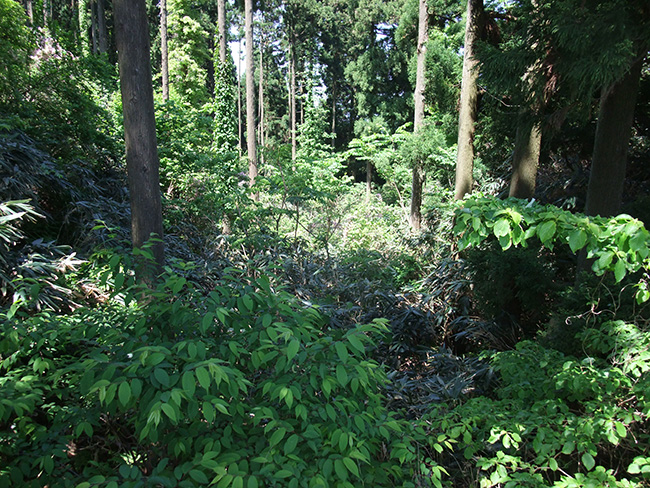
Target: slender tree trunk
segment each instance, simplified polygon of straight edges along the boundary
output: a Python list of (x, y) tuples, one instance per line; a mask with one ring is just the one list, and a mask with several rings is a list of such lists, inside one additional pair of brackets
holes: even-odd
[(49, 11), (49, 2), (52, 0), (43, 0), (43, 5), (42, 3), (43, 9), (42, 11), (43, 15), (43, 26), (46, 28), (50, 27), (49, 26), (49, 18), (50, 20)]
[(241, 159), (243, 148), (243, 142), (242, 135), (243, 137), (242, 122), (242, 100), (241, 77), (241, 38), (238, 44), (237, 75), (237, 96), (238, 118), (238, 148), (239, 156)]
[(513, 155), (513, 173), (510, 186), (509, 196), (524, 199), (532, 198), (534, 195), (540, 151), (542, 133), (540, 123), (536, 121), (532, 123), (521, 121), (517, 128), (515, 140), (515, 147)]
[(296, 95), (296, 71), (295, 48), (293, 37), (292, 36), (290, 47), (290, 106), (291, 128), (292, 161), (296, 161), (297, 149), (296, 110), (297, 110)]
[(642, 56), (631, 67), (624, 77), (610, 87), (602, 90), (592, 163), (587, 195), (585, 212), (589, 215), (611, 216), (618, 213), (621, 203), (626, 170), (626, 163), (634, 112), (643, 62)]
[[(418, 36), (417, 59), (416, 84), (414, 95), (414, 104), (415, 108), (414, 121), (414, 133), (416, 133), (421, 129), (424, 119), (425, 91), (426, 83), (425, 72), (426, 52), (428, 40), (428, 15), (427, 0), (419, 0), (419, 17)], [(413, 168), (412, 181), (412, 194), (410, 212), (409, 218), (411, 227), (415, 232), (421, 229), (421, 208), (423, 187), (425, 177), (421, 162), (416, 160)]]
[(92, 52), (95, 56), (99, 52), (98, 35), (98, 25), (97, 4), (97, 0), (91, 0), (90, 6), (91, 8), (91, 28), (92, 48)]
[(98, 42), (98, 48), (100, 54), (106, 54), (108, 51), (108, 35), (106, 23), (105, 0), (97, 0), (97, 20)]
[(164, 264), (163, 230), (159, 176), (159, 163), (156, 138), (152, 80), (150, 60), (149, 32), (145, 0), (114, 0), (113, 7), (124, 121), (126, 156), (131, 205), (133, 246), (140, 249), (153, 235), (162, 240), (153, 244), (151, 249), (158, 269), (149, 269), (139, 266), (139, 279), (152, 284)]
[(366, 162), (366, 201), (369, 202), (370, 200), (371, 193), (372, 189), (373, 167), (372, 162), (368, 159)]
[[(259, 143), (260, 147), (264, 148), (264, 75), (263, 56), (264, 46), (263, 39), (260, 39), (260, 47), (259, 70), (259, 85), (258, 108)], [(259, 159), (262, 165), (264, 164), (264, 154), (262, 149)]]
[(336, 106), (337, 88), (337, 84), (336, 80), (333, 80), (332, 93), (331, 91), (332, 101), (332, 105), (331, 128), (331, 144), (332, 148), (335, 148), (336, 140)]
[(218, 10), (218, 25), (219, 47), (219, 59), (221, 63), (225, 63), (227, 58), (227, 41), (226, 18), (226, 13), (225, 0), (218, 0), (217, 8)]
[(25, 3), (25, 7), (26, 11), (29, 21), (30, 25), (33, 25), (34, 23), (33, 2), (33, 0), (27, 0), (23, 3)]
[(467, 0), (467, 19), (465, 35), (464, 53), (459, 116), (458, 148), (455, 183), (455, 199), (462, 199), (466, 194), (471, 192), (473, 184), (473, 167), (474, 153), (473, 142), (478, 109), (478, 88), (477, 84), (478, 76), (477, 61), (475, 57), (476, 42), (480, 39), (483, 28), (483, 0)]
[[(247, 145), (249, 185), (253, 186), (258, 173), (256, 138), (255, 103), (254, 66), (253, 25), (253, 0), (245, 0), (245, 26), (246, 48), (246, 113), (247, 135)], [(258, 196), (254, 198), (257, 200)]]
[(169, 100), (169, 64), (168, 51), (167, 8), (167, 0), (160, 0), (160, 25), (161, 47), (161, 67), (162, 89), (162, 95), (165, 102)]

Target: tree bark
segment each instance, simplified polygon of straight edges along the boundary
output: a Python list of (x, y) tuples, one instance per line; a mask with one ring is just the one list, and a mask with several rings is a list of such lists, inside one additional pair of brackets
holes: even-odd
[(160, 0), (160, 25), (161, 47), (161, 67), (162, 89), (162, 97), (165, 102), (169, 100), (169, 60), (168, 51), (167, 8), (167, 0)]
[(91, 30), (92, 48), (92, 52), (95, 56), (99, 51), (98, 36), (98, 25), (97, 4), (97, 0), (91, 0), (90, 6), (91, 10)]
[(620, 208), (626, 169), (627, 156), (641, 71), (644, 57), (640, 57), (623, 77), (613, 85), (602, 90), (599, 112), (585, 211), (587, 215), (611, 216), (617, 214)]
[(124, 120), (126, 156), (132, 219), (132, 239), (134, 248), (142, 248), (152, 236), (162, 239), (151, 246), (156, 266), (153, 270), (141, 264), (136, 271), (140, 280), (150, 284), (154, 282), (160, 271), (164, 262), (163, 230), (159, 176), (159, 160), (157, 150), (150, 55), (149, 32), (145, 0), (114, 0), (113, 5), (115, 29)]
[(25, 7), (27, 15), (29, 19), (29, 23), (33, 26), (34, 22), (33, 5), (33, 0), (27, 0), (23, 3), (25, 3)]
[(238, 45), (237, 73), (237, 96), (238, 118), (238, 150), (239, 156), (241, 159), (243, 148), (243, 142), (242, 137), (243, 133), (242, 126), (242, 99), (241, 76), (241, 43), (242, 39), (240, 37)]
[(106, 23), (105, 0), (97, 0), (97, 20), (98, 42), (98, 49), (100, 54), (106, 54), (108, 51), (108, 35)]
[[(247, 154), (249, 163), (248, 167), (249, 185), (253, 186), (258, 173), (256, 138), (255, 103), (254, 62), (253, 29), (253, 0), (245, 0), (245, 27), (246, 49), (246, 113), (247, 135)], [(254, 198), (257, 200), (258, 196)]]
[(296, 96), (296, 73), (295, 50), (294, 41), (292, 36), (290, 47), (290, 107), (291, 131), (292, 159), (294, 161), (296, 160), (297, 150), (297, 146), (296, 113), (297, 109)]
[[(419, 0), (419, 14), (416, 79), (416, 85), (414, 93), (414, 103), (415, 107), (414, 122), (414, 134), (418, 132), (423, 125), (424, 117), (425, 94), (426, 82), (425, 73), (426, 51), (428, 40), (428, 16), (427, 0)], [(409, 220), (411, 227), (415, 232), (421, 229), (421, 212), (422, 194), (425, 177), (421, 161), (415, 161), (412, 176), (412, 184), (411, 203)]]
[(227, 41), (226, 18), (226, 13), (225, 0), (218, 0), (217, 6), (218, 22), (219, 50), (219, 59), (221, 63), (225, 63), (227, 58)]
[(49, 11), (50, 7), (49, 6), (49, 2), (52, 0), (43, 0), (43, 5), (42, 3), (43, 9), (43, 26), (46, 28), (50, 27), (49, 26), (49, 17), (50, 19)]
[[(263, 56), (264, 46), (263, 39), (260, 39), (259, 68), (259, 85), (258, 89), (259, 93), (258, 98), (258, 118), (259, 140), (260, 147), (264, 148), (264, 75)], [(259, 159), (263, 166), (264, 161), (263, 148), (262, 150)]]
[(462, 199), (466, 194), (471, 192), (473, 184), (473, 169), (474, 151), (473, 144), (478, 108), (478, 88), (477, 84), (478, 76), (477, 61), (475, 57), (476, 42), (480, 39), (483, 28), (483, 0), (467, 0), (467, 17), (465, 35), (464, 53), (459, 114), (458, 148), (455, 184), (455, 199)]
[(532, 198), (534, 195), (541, 143), (541, 139), (542, 135), (540, 123), (536, 122), (530, 123), (523, 122), (518, 125), (515, 138), (515, 147), (513, 155), (513, 172), (510, 185), (509, 196), (524, 199)]

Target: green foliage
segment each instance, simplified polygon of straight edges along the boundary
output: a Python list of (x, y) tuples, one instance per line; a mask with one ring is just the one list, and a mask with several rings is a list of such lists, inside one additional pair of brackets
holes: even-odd
[(169, 59), (169, 74), (170, 90), (177, 99), (188, 104), (197, 109), (207, 102), (208, 98), (206, 86), (206, 72), (203, 67), (211, 58), (206, 41), (208, 35), (201, 21), (199, 11), (189, 0), (169, 0), (168, 5)]
[[(642, 481), (634, 476), (642, 472), (645, 458), (634, 454), (648, 434), (645, 424), (649, 413), (646, 396), (647, 380), (646, 358), (629, 353), (637, 349), (630, 337), (648, 341), (648, 332), (630, 324), (608, 322), (596, 332), (592, 331), (584, 338), (584, 346), (589, 350), (595, 346), (600, 353), (611, 354), (609, 361), (588, 356), (581, 359), (546, 349), (535, 343), (524, 341), (517, 346), (516, 350), (494, 354), (491, 359), (492, 366), (501, 379), (496, 398), (475, 398), (443, 415), (439, 424), (444, 432), (457, 441), (456, 453), (465, 459), (467, 467), (476, 462), (476, 470), (469, 475), (479, 477), (481, 487), (500, 486), (576, 486), (641, 486)], [(432, 420), (440, 418), (442, 407), (430, 415)]]
[(382, 333), (383, 323), (377, 322), (345, 330), (327, 330), (324, 318), (315, 308), (301, 308), (265, 274), (251, 280), (236, 276), (223, 280), (205, 297), (183, 276), (167, 271), (158, 287), (143, 302), (135, 302), (144, 291), (135, 287), (128, 261), (116, 254), (103, 268), (103, 282), (112, 282), (111, 301), (100, 307), (78, 309), (74, 315), (38, 314), (32, 317), (4, 317), (0, 346), (0, 421), (3, 426), (0, 447), (0, 481), (21, 486), (140, 486), (156, 483), (165, 486), (204, 486), (212, 482), (220, 486), (354, 486), (361, 480), (374, 486), (414, 486), (410, 479), (439, 486), (443, 470), (429, 460), (420, 462), (416, 440), (426, 444), (425, 431), (410, 433), (408, 424), (395, 418), (383, 405), (381, 387), (387, 380), (381, 368), (365, 353)]
[[(647, 270), (650, 264), (649, 235), (641, 222), (626, 215), (620, 215), (612, 218), (592, 217), (571, 213), (550, 205), (542, 205), (510, 198), (506, 200), (474, 196), (462, 203), (462, 207), (457, 210), (454, 231), (460, 236), (459, 249), (475, 246), (488, 239), (496, 238), (502, 249), (506, 250), (513, 246), (526, 247), (531, 241), (552, 250), (556, 245), (567, 245), (572, 252), (576, 253), (584, 249), (588, 259), (593, 260), (592, 269), (598, 276), (612, 271), (617, 284), (629, 274)], [(646, 301), (650, 298), (645, 274), (639, 283), (636, 296), (639, 303)]]
[(12, 0), (0, 0), (0, 49), (0, 65), (4, 66), (0, 74), (0, 113), (5, 112), (10, 104), (18, 102), (21, 98), (20, 90), (27, 76), (27, 67), (32, 41), (26, 26), (26, 16), (22, 7), (16, 2)]

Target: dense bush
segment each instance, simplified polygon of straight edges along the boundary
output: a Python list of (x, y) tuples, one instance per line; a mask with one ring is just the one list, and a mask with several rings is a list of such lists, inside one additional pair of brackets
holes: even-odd
[(146, 296), (136, 287), (122, 259), (117, 255), (95, 272), (115, 287), (106, 305), (77, 309), (74, 315), (4, 315), (0, 355), (2, 371), (0, 413), (2, 429), (0, 481), (22, 486), (143, 486), (154, 483), (164, 486), (204, 486), (213, 481), (219, 486), (355, 486), (361, 480), (374, 486), (414, 486), (414, 482), (438, 485), (442, 470), (422, 458), (429, 444), (439, 446), (436, 440), (414, 432), (385, 408), (381, 390), (387, 379), (382, 369), (365, 355), (366, 348), (383, 332), (380, 322), (343, 330), (328, 330), (323, 316), (315, 309), (298, 307), (293, 298), (274, 286), (264, 274), (253, 280), (231, 277), (203, 297), (184, 277), (168, 272), (159, 288)]

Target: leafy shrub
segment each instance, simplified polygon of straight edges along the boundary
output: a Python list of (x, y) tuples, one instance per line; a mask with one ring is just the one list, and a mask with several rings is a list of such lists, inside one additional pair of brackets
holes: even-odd
[(274, 288), (264, 274), (253, 280), (232, 277), (223, 281), (204, 297), (184, 277), (168, 272), (160, 286), (139, 303), (134, 300), (144, 292), (134, 286), (129, 264), (116, 255), (104, 268), (102, 281), (115, 283), (112, 299), (103, 306), (78, 309), (74, 315), (38, 314), (32, 317), (3, 317), (0, 347), (0, 436), (0, 482), (23, 486), (146, 486), (205, 486), (213, 481), (219, 486), (354, 486), (362, 480), (375, 486), (414, 486), (413, 481), (440, 486), (441, 468), (419, 457), (417, 444), (431, 445), (422, 428), (417, 435), (385, 409), (381, 389), (387, 378), (379, 366), (365, 357), (365, 350), (383, 330), (380, 321), (348, 330), (327, 330), (323, 316), (312, 308), (300, 308), (288, 294)]
[(435, 409), (427, 418), (440, 423), (441, 430), (458, 441), (454, 454), (469, 471), (462, 475), (478, 478), (481, 487), (502, 486), (576, 486), (642, 486), (641, 479), (634, 476), (640, 473), (645, 462), (641, 452), (648, 436), (647, 425), (647, 358), (642, 355), (620, 362), (633, 350), (639, 351), (631, 341), (631, 334), (648, 341), (647, 333), (629, 324), (605, 323), (596, 334), (586, 337), (584, 345), (588, 349), (597, 346), (602, 352), (603, 346), (612, 353), (610, 361), (588, 357), (581, 359), (544, 348), (532, 342), (522, 341), (515, 350), (493, 354), (490, 363), (500, 378), (500, 385), (496, 390), (496, 398), (477, 397), (444, 414), (445, 406)]

